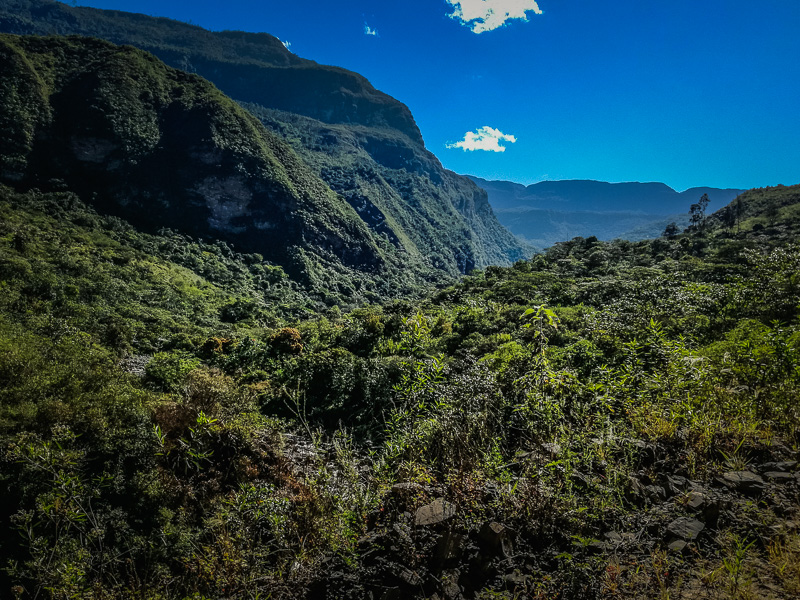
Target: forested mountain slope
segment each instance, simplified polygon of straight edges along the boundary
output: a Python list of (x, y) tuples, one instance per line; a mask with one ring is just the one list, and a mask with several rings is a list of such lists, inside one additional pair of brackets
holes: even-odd
[[(281, 122), (290, 122), (296, 136), (286, 138), (304, 158), (309, 158), (318, 175), (347, 200), (376, 236), (384, 236), (408, 262), (430, 278), (459, 275), (490, 264), (506, 264), (530, 254), (530, 249), (518, 241), (497, 222), (484, 192), (469, 180), (444, 169), (434, 155), (427, 151), (407, 106), (373, 88), (364, 77), (341, 68), (325, 66), (298, 57), (286, 50), (279, 40), (270, 35), (239, 32), (211, 32), (185, 23), (122, 12), (72, 7), (48, 0), (1, 0), (0, 5), (0, 31), (31, 34), (78, 34), (99, 37), (121, 44), (131, 44), (149, 51), (171, 66), (203, 76), (235, 100), (246, 103), (269, 124), (275, 122), (275, 114), (265, 117), (272, 110), (284, 111)], [(355, 162), (349, 158), (350, 149), (360, 157)], [(285, 126), (272, 128), (283, 136)], [(322, 123), (337, 126), (319, 129)]]
[(318, 271), (323, 267), (337, 273), (363, 283), (383, 276), (390, 280), (393, 268), (372, 233), (353, 209), (322, 182), (285, 143), (264, 129), (258, 121), (202, 78), (169, 68), (152, 56), (129, 46), (121, 47), (92, 38), (24, 37), (0, 36), (0, 85), (3, 89), (0, 116), (5, 134), (0, 147), (0, 178), (20, 188), (51, 188), (61, 186), (92, 202), (99, 210), (122, 216), (152, 231), (167, 226), (196, 235), (224, 239), (249, 252), (259, 252), (285, 267), (292, 275), (320, 290), (324, 283), (335, 290), (336, 281), (327, 282)]
[(800, 590), (800, 411), (800, 360), (798, 215), (800, 186), (749, 191), (732, 221), (716, 213), (674, 237), (633, 243), (579, 237), (511, 267), (490, 267), (421, 301), (398, 300), (342, 313), (337, 307), (309, 315), (313, 300), (261, 257), (171, 232), (144, 234), (118, 218), (99, 215), (70, 192), (16, 191), (0, 186), (0, 545), (0, 588), (19, 598), (309, 598), (605, 598), (794, 598)]
[[(522, 250), (510, 252), (518, 243), (508, 231), (499, 226), (483, 191), (466, 178), (442, 168), (441, 164), (421, 146), (409, 144), (397, 131), (356, 126), (331, 125), (305, 117), (246, 104), (247, 108), (268, 128), (288, 141), (296, 152), (339, 194), (352, 206), (372, 229), (411, 253), (426, 252), (436, 268), (451, 270), (449, 256), (454, 254), (458, 272), (467, 273), (477, 266), (505, 264), (510, 256), (516, 260), (527, 255)], [(496, 240), (494, 244), (483, 244), (480, 240)]]

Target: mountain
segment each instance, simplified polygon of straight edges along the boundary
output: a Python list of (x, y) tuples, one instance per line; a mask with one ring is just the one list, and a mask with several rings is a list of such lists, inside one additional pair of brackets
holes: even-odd
[(396, 256), (416, 282), (456, 276), (490, 264), (508, 264), (529, 254), (531, 249), (500, 226), (483, 191), (468, 179), (444, 169), (434, 155), (427, 151), (408, 107), (372, 87), (363, 76), (340, 68), (321, 65), (290, 53), (277, 38), (264, 33), (212, 32), (178, 21), (123, 12), (73, 7), (47, 0), (5, 0), (0, 3), (0, 30), (20, 34), (74, 34), (96, 36), (118, 44), (130, 44), (152, 53), (171, 67), (202, 76), (259, 117), (275, 137), (291, 145), (301, 163), (335, 194), (345, 200), (385, 254)]
[(327, 123), (299, 115), (268, 109), (252, 104), (244, 104), (269, 129), (287, 141), (297, 153), (334, 191), (345, 199), (374, 231), (396, 246), (409, 249), (411, 255), (426, 256), (438, 269), (448, 269), (448, 254), (454, 250), (458, 272), (467, 273), (474, 268), (491, 264), (506, 264), (510, 256), (515, 260), (525, 257), (523, 251), (512, 250), (516, 243), (512, 235), (498, 224), (484, 192), (467, 179), (443, 168), (437, 159), (422, 146), (408, 143), (408, 139), (393, 130)]
[(173, 69), (141, 50), (90, 38), (0, 36), (0, 84), (4, 101), (0, 103), (0, 119), (5, 135), (0, 145), (0, 179), (23, 189), (51, 189), (64, 187), (91, 201), (101, 211), (121, 216), (148, 230), (170, 227), (199, 236), (222, 238), (247, 251), (257, 252), (284, 266), (294, 277), (314, 284), (314, 269), (321, 267), (346, 272), (357, 279), (370, 279), (371, 271), (391, 276), (392, 266), (369, 229), (352, 208), (328, 188), (281, 140), (264, 129), (257, 120), (202, 78)]
[(561, 211), (632, 212), (661, 215), (688, 212), (688, 206), (707, 193), (711, 201), (709, 207), (721, 207), (745, 190), (698, 187), (679, 192), (662, 183), (640, 183), (636, 182), (614, 183), (586, 180), (542, 181), (528, 186), (506, 181), (492, 181), (470, 176), (472, 180), (489, 193), (492, 206), (498, 210), (548, 209)]
[(703, 225), (701, 232), (709, 237), (755, 241), (762, 245), (766, 243), (773, 245), (777, 243), (796, 244), (800, 239), (800, 185), (785, 186), (779, 185), (774, 187), (758, 188), (745, 191), (732, 202), (711, 214)]
[(234, 31), (213, 32), (179, 21), (120, 11), (75, 7), (51, 0), (4, 0), (0, 4), (0, 30), (7, 33), (46, 35), (79, 35), (103, 38), (116, 44), (129, 44), (153, 53), (170, 66), (198, 74), (212, 81), (227, 94), (239, 100), (257, 103), (336, 123), (351, 123), (397, 129), (417, 143), (422, 143), (422, 137), (408, 108), (393, 98), (377, 90), (361, 75), (338, 67), (324, 66), (297, 56), (287, 50), (279, 39), (269, 34)]
[(542, 247), (577, 236), (594, 236), (606, 240), (615, 238), (640, 239), (659, 236), (666, 224), (675, 221), (682, 226), (688, 225), (688, 208), (704, 194), (708, 194), (711, 209), (727, 204), (744, 190), (698, 187), (679, 192), (662, 183), (611, 183), (587, 180), (545, 181), (527, 186), (507, 181), (490, 181), (476, 177), (469, 177), (489, 194), (489, 201), (502, 224), (514, 233)]

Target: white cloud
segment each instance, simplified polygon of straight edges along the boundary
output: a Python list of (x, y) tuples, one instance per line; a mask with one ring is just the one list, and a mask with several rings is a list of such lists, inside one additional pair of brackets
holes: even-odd
[(291, 42), (281, 40), (281, 42), (285, 47), (288, 50), (290, 50), (291, 44)]
[(370, 36), (378, 36), (378, 34), (377, 30), (372, 28), (366, 23), (364, 25), (364, 34)]
[(497, 152), (503, 152), (507, 149), (499, 143), (505, 141), (514, 144), (517, 140), (515, 136), (510, 134), (506, 134), (492, 127), (484, 126), (473, 132), (467, 132), (463, 140), (455, 143), (446, 144), (447, 149), (461, 148), (465, 151), (473, 151), (477, 150)]
[(448, 16), (460, 21), (463, 25), (469, 26), (475, 34), (493, 30), (502, 26), (509, 20), (516, 19), (527, 21), (527, 13), (532, 12), (538, 15), (543, 14), (535, 0), (446, 0), (447, 3), (454, 7), (454, 12)]

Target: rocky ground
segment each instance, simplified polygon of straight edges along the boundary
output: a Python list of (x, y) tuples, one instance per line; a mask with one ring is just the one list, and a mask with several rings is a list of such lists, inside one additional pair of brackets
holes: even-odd
[[(637, 469), (629, 474), (616, 504), (609, 503), (600, 517), (581, 521), (585, 530), (576, 532), (581, 509), (568, 509), (551, 485), (537, 480), (536, 473), (558, 448), (545, 448), (520, 457), (515, 467), (519, 475), (513, 480), (515, 512), (500, 508), (510, 500), (503, 484), (485, 481), (480, 489), (466, 485), (425, 485), (415, 482), (397, 483), (387, 490), (380, 507), (369, 516), (366, 533), (358, 540), (358, 554), (350, 560), (335, 558), (322, 562), (310, 585), (307, 598), (371, 598), (376, 600), (498, 598), (800, 598), (800, 455), (779, 443), (749, 448), (740, 461), (731, 458), (701, 479), (692, 479), (679, 451), (664, 445), (625, 440), (638, 450)], [(587, 497), (605, 484), (597, 473), (574, 471), (566, 477), (577, 498)]]

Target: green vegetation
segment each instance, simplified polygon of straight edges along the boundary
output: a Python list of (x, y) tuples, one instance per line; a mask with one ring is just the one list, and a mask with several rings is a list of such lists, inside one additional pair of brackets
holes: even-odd
[[(277, 598), (364, 597), (392, 592), (423, 599), (457, 586), (466, 597), (677, 597), (684, 594), (788, 598), (797, 593), (798, 532), (790, 524), (798, 509), (796, 466), (800, 436), (800, 281), (796, 223), (800, 186), (750, 191), (741, 197), (738, 221), (730, 224), (717, 212), (688, 233), (637, 243), (577, 238), (509, 268), (489, 267), (415, 304), (401, 299), (344, 312), (335, 307), (308, 314), (321, 305), (264, 259), (174, 233), (143, 234), (118, 218), (99, 216), (70, 193), (0, 191), (0, 452), (1, 588), (21, 598)], [(697, 519), (700, 533), (684, 533)]]
[(454, 276), (467, 273), (479, 266), (507, 264), (531, 254), (533, 250), (524, 251), (509, 232), (498, 225), (482, 191), (467, 179), (444, 169), (435, 157), (396, 130), (350, 125), (332, 125), (294, 114), (265, 108), (252, 104), (244, 104), (268, 129), (288, 142), (296, 153), (339, 195), (348, 202), (375, 234), (391, 247), (396, 247), (410, 264), (421, 264)]
[(20, 35), (76, 35), (101, 38), (120, 45), (131, 45), (150, 52), (172, 67), (197, 74), (213, 82), (228, 95), (237, 99), (337, 123), (356, 123), (372, 127), (396, 129), (416, 143), (422, 143), (421, 135), (408, 108), (397, 100), (375, 89), (363, 76), (339, 67), (321, 65), (294, 55), (275, 37), (266, 33), (235, 31), (212, 32), (191, 24), (175, 20), (125, 12), (72, 6), (52, 0), (6, 0), (0, 8), (0, 31)]

